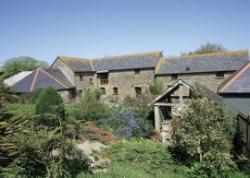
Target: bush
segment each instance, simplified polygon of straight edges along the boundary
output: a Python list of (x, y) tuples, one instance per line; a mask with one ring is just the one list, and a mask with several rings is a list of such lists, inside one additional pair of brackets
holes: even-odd
[(110, 115), (110, 111), (109, 107), (100, 101), (100, 95), (99, 90), (95, 89), (93, 90), (91, 90), (87, 91), (86, 95), (83, 100), (82, 99), (73, 113), (73, 115), (77, 120), (92, 121), (99, 121), (97, 120), (108, 118)]
[(11, 89), (11, 88), (5, 86), (5, 85), (1, 79), (0, 81), (0, 107), (4, 106), (9, 103), (13, 103), (17, 101), (18, 101), (18, 97), (15, 95)]
[(153, 85), (150, 85), (150, 93), (154, 95), (158, 95), (162, 94), (162, 93), (164, 89), (164, 85), (162, 81), (158, 79), (156, 79), (155, 78), (154, 83)]
[(38, 114), (42, 115), (46, 113), (54, 114), (59, 116), (64, 119), (65, 115), (64, 106), (63, 101), (61, 97), (57, 92), (56, 90), (51, 87), (47, 87), (49, 88), (42, 90), (37, 99), (35, 105), (36, 114)]
[(131, 109), (132, 110), (133, 110), (137, 117), (149, 120), (151, 121), (152, 120), (151, 116), (152, 110), (152, 108), (147, 105), (153, 100), (153, 97), (148, 93), (144, 93), (143, 95), (135, 98), (133, 97), (128, 97), (130, 96), (125, 97), (123, 105), (126, 107)]
[(31, 92), (23, 94), (19, 96), (19, 102), (23, 104), (35, 104), (36, 101), (41, 91), (40, 89), (39, 91)]
[(233, 160), (231, 155), (233, 138), (236, 131), (236, 122), (231, 114), (224, 107), (214, 103), (204, 98), (199, 92), (194, 94), (194, 98), (188, 102), (186, 104), (183, 110), (181, 111), (180, 116), (176, 116), (173, 121), (173, 132), (174, 150), (180, 158), (184, 159), (190, 164), (198, 162), (197, 170), (196, 173), (202, 173), (198, 176), (203, 176), (216, 177), (217, 173), (223, 176), (224, 172), (226, 174), (235, 168), (235, 164)]
[(56, 131), (49, 132), (44, 130), (38, 132), (31, 135), (22, 137), (18, 136), (13, 138), (15, 142), (17, 142), (19, 146), (18, 152), (19, 154), (12, 163), (12, 164), (7, 167), (3, 169), (3, 176), (6, 177), (65, 177), (75, 177), (79, 172), (87, 170), (89, 165), (89, 161), (85, 155), (79, 150), (75, 147), (71, 141), (67, 140), (60, 135), (56, 134), (55, 135)]
[(149, 137), (149, 136), (152, 132), (153, 129), (151, 124), (145, 119), (137, 118), (134, 112), (130, 110), (126, 109), (122, 109), (109, 118), (105, 120), (103, 120), (103, 123), (104, 127), (107, 127), (113, 130), (116, 135), (121, 138), (141, 137)]

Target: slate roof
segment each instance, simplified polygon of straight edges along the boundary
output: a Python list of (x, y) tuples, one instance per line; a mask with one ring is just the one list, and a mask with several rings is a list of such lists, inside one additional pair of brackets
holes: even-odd
[(4, 84), (10, 87), (12, 86), (19, 81), (28, 75), (32, 73), (32, 71), (21, 71), (23, 72), (19, 72), (19, 73), (12, 76), (4, 80)]
[(199, 55), (187, 55), (176, 57), (162, 58), (158, 63), (156, 67), (156, 72), (155, 70), (156, 75), (173, 74), (195, 73), (204, 72), (228, 71), (234, 71), (239, 69), (240, 68), (249, 61), (248, 51), (246, 50), (242, 50), (238, 51), (233, 51), (214, 53)]
[(157, 65), (158, 59), (162, 57), (162, 53), (159, 51), (155, 52), (142, 53), (134, 54), (108, 57), (97, 59), (92, 59), (78, 58), (72, 57), (58, 56), (57, 59), (59, 59), (71, 69), (72, 71), (77, 72), (89, 72), (108, 71), (119, 70), (136, 69), (149, 68), (153, 68)]
[(160, 52), (148, 52), (150, 53), (145, 53), (126, 55), (120, 56), (108, 57), (100, 59), (97, 59), (93, 61), (93, 65), (96, 71), (115, 70), (137, 69), (146, 68), (154, 68), (156, 65), (160, 57), (161, 58), (162, 57), (162, 53)]
[(245, 65), (239, 70), (234, 73), (218, 87), (218, 93), (224, 94), (229, 93), (241, 94), (246, 93), (250, 93), (250, 62)]
[(92, 65), (92, 61), (90, 59), (82, 58), (70, 57), (62, 56), (58, 56), (57, 59), (59, 59), (71, 69), (72, 71), (77, 72), (93, 72), (94, 70), (93, 66)]
[(64, 75), (61, 71), (57, 69), (53, 69), (45, 70), (38, 68), (30, 74), (12, 86), (13, 90), (17, 93), (24, 93), (37, 91), (37, 90), (46, 88), (50, 86), (57, 90), (65, 90), (73, 88), (73, 86)]

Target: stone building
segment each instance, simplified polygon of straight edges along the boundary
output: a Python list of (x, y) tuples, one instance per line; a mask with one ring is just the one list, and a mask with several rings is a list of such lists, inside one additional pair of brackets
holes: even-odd
[(217, 92), (217, 87), (235, 71), (241, 68), (245, 64), (249, 61), (248, 51), (244, 50), (239, 51), (231, 51), (225, 52), (213, 53), (198, 55), (187, 55), (176, 57), (171, 57), (161, 58), (158, 63), (155, 70), (155, 77), (163, 81), (166, 87), (171, 85), (171, 84), (178, 79), (189, 80), (194, 80), (205, 86), (215, 92)]
[[(149, 92), (149, 86), (153, 84), (155, 78), (162, 80), (166, 88), (178, 79), (189, 80), (195, 80), (215, 92), (217, 91), (217, 87), (235, 71), (237, 70), (248, 62), (248, 52), (243, 50), (241, 51), (232, 51), (199, 55), (194, 55), (174, 57), (164, 57), (160, 51), (116, 56), (112, 56), (96, 59), (78, 58), (74, 57), (58, 56), (52, 64), (48, 71), (43, 71), (39, 69), (43, 73), (54, 75), (54, 80), (55, 84), (46, 82), (41, 83), (40, 88), (46, 87), (50, 85), (57, 89), (58, 81), (66, 81), (72, 88), (67, 95), (64, 92), (64, 97), (66, 102), (78, 100), (85, 95), (86, 91), (95, 88), (100, 88), (102, 92), (102, 99), (107, 102), (120, 103), (128, 96), (135, 97), (142, 95), (144, 93)], [(23, 86), (27, 84), (23, 81), (18, 84)], [(14, 88), (18, 94), (20, 92), (19, 88)], [(57, 74), (55, 72), (52, 74), (53, 71), (58, 71)], [(24, 90), (27, 92), (31, 90)]]
[(100, 88), (103, 94), (104, 99), (110, 102), (122, 102), (126, 96), (135, 97), (144, 93), (149, 90), (149, 86), (153, 83), (154, 79), (154, 73), (155, 67), (159, 59), (163, 57), (161, 52), (150, 52), (148, 53), (143, 53), (127, 55), (107, 57), (99, 59), (88, 59), (68, 57), (61, 56), (57, 57), (53, 64), (51, 66), (52, 69), (60, 69), (68, 79), (76, 88), (79, 97), (82, 97), (87, 90), (93, 88)]

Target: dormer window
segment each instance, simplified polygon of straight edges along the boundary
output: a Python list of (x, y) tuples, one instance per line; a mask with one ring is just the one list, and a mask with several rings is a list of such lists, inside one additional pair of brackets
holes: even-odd
[(109, 76), (107, 72), (105, 73), (98, 73), (98, 77), (100, 80), (100, 84), (102, 85), (106, 85), (110, 82), (108, 80), (108, 76)]

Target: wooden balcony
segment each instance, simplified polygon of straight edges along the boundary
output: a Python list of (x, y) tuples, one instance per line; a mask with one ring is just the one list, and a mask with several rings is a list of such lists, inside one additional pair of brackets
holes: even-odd
[(107, 80), (109, 79), (100, 79), (100, 84), (103, 85), (107, 85), (109, 81)]

